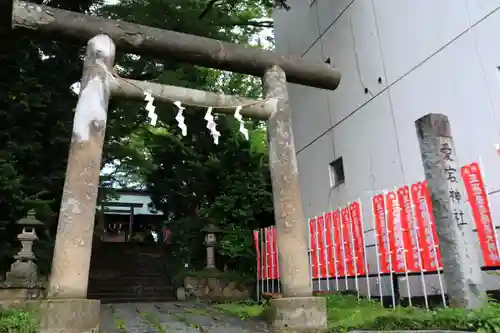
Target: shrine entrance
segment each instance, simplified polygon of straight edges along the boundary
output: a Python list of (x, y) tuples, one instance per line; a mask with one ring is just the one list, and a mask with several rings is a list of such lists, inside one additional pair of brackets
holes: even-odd
[(112, 197), (106, 197), (106, 189), (100, 189), (98, 206), (99, 212), (96, 220), (90, 265), (87, 298), (96, 299), (104, 303), (156, 302), (171, 301), (175, 299), (174, 289), (169, 278), (172, 274), (169, 270), (169, 255), (165, 246), (166, 240), (164, 236), (164, 216), (162, 212), (152, 211), (149, 206), (152, 198), (148, 192), (140, 190), (114, 190)]
[[(180, 109), (176, 118), (184, 136), (187, 131), (182, 114), (183, 105), (204, 105), (219, 113), (234, 114), (235, 118), (244, 116), (267, 121), (267, 127), (272, 185), (283, 298), (272, 300), (273, 317), (269, 319), (270, 329), (278, 331), (327, 331), (326, 302), (324, 298), (312, 296), (307, 237), (301, 199), (298, 169), (287, 86), (287, 82), (333, 90), (339, 86), (340, 73), (330, 65), (322, 62), (314, 63), (258, 49), (212, 39), (71, 12), (23, 1), (0, 1), (0, 14), (7, 19), (0, 21), (0, 29), (5, 29), (5, 23), (34, 30), (39, 33), (88, 41), (79, 97), (76, 108), (66, 176), (61, 203), (56, 241), (48, 290), (49, 302), (41, 302), (41, 332), (67, 331), (70, 326), (74, 332), (98, 331), (100, 301), (87, 299), (88, 282), (102, 151), (106, 128), (108, 103), (111, 96), (134, 99), (174, 103)], [(115, 44), (126, 52), (153, 55), (192, 64), (262, 77), (264, 100), (257, 100), (148, 82), (122, 79), (114, 73)], [(216, 142), (218, 133), (212, 120), (208, 127)], [(148, 107), (153, 124), (156, 117), (154, 108)], [(12, 11), (12, 17), (6, 17)]]
[(144, 190), (118, 189), (113, 189), (113, 197), (105, 197), (109, 190), (104, 188), (99, 193), (98, 209), (100, 213), (96, 220), (95, 229), (98, 235), (99, 240), (106, 243), (122, 243), (126, 242), (143, 243), (157, 243), (165, 241), (163, 236), (165, 224), (165, 217), (162, 212), (152, 210), (150, 206), (151, 202), (151, 194)]

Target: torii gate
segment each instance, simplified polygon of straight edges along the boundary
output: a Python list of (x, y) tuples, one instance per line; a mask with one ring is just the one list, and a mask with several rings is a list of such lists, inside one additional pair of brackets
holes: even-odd
[[(283, 298), (272, 300), (274, 315), (270, 322), (270, 329), (289, 332), (323, 331), (327, 328), (325, 299), (313, 297), (310, 276), (306, 227), (300, 195), (299, 178), (286, 82), (333, 90), (339, 85), (340, 73), (327, 63), (312, 63), (262, 50), (202, 37), (86, 15), (22, 1), (0, 0), (0, 31), (18, 27), (28, 28), (43, 33), (88, 41), (79, 97), (74, 118), (73, 131), (48, 291), (48, 301), (42, 303), (41, 332), (54, 332), (60, 330), (70, 333), (97, 332), (99, 323), (99, 301), (86, 299), (100, 166), (106, 125), (108, 103), (110, 96), (116, 96), (143, 100), (145, 90), (150, 90), (157, 101), (177, 100), (186, 104), (214, 105), (221, 112), (232, 112), (235, 105), (248, 105), (241, 110), (242, 115), (267, 121), (272, 186)], [(203, 91), (123, 79), (112, 74), (116, 45), (125, 51), (171, 58), (183, 62), (262, 77), (266, 100), (260, 101)]]

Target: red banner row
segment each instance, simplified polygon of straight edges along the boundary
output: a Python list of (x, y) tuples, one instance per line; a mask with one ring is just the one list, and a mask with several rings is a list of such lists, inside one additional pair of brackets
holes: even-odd
[(425, 182), (420, 182), (410, 186), (405, 186), (395, 191), (377, 195), (372, 198), (375, 226), (375, 235), (377, 240), (376, 249), (378, 253), (378, 268), (381, 273), (388, 273), (392, 272), (399, 273), (423, 271), (435, 271), (437, 267), (442, 268), (434, 220), (431, 210), (431, 202), (428, 190)]
[(365, 255), (364, 251), (365, 247), (360, 203), (355, 202), (346, 207), (320, 216), (309, 221), (310, 249), (312, 272), (313, 278), (322, 278), (336, 276), (346, 276), (365, 275), (367, 268), (365, 262)]
[[(383, 274), (428, 271), (435, 271), (442, 266), (430, 195), (425, 181), (408, 186), (404, 186), (394, 191), (378, 194), (372, 198), (372, 211), (376, 242), (375, 249), (377, 256), (377, 271)], [(360, 203), (354, 202), (348, 206), (309, 220), (310, 259), (312, 278), (356, 276), (364, 276), (370, 270), (367, 262), (363, 224)], [(500, 266), (500, 255), (486, 191), (479, 164), (473, 163), (462, 167), (461, 172), (465, 191), (475, 224), (483, 256), (484, 266), (489, 267)], [(276, 241), (276, 229), (272, 227), (253, 232), (257, 254), (258, 279), (279, 279), (279, 270)]]
[[(379, 269), (381, 273), (388, 273), (392, 270), (397, 273), (427, 271), (436, 271), (437, 267), (442, 268), (434, 217), (432, 213), (432, 204), (426, 181), (411, 185), (411, 187), (405, 186), (396, 191), (377, 195), (372, 200), (379, 257)], [(484, 267), (491, 267), (500, 266), (499, 251), (486, 190), (478, 163), (472, 163), (461, 168), (461, 173), (468, 202), (477, 231), (477, 235), (482, 252)], [(450, 200), (462, 200), (455, 197)]]
[(258, 230), (254, 230), (254, 242), (256, 250), (257, 264), (257, 274), (258, 280), (270, 280), (279, 279), (278, 251), (276, 241), (276, 227), (269, 227)]

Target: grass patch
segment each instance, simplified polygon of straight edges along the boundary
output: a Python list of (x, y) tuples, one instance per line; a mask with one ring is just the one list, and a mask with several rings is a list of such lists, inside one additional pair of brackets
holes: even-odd
[(35, 312), (24, 309), (14, 308), (8, 308), (0, 311), (0, 333), (33, 333), (38, 332), (38, 321), (37, 316)]
[[(469, 331), (481, 333), (500, 333), (500, 303), (491, 300), (483, 308), (472, 310), (445, 308), (439, 308), (430, 310), (414, 307), (398, 307), (394, 309), (384, 308), (379, 302), (362, 299), (358, 301), (357, 296), (337, 294), (332, 295), (322, 295), (326, 298), (328, 313), (328, 323), (330, 332), (344, 333), (350, 330), (360, 329), (365, 330), (452, 330)], [(244, 319), (253, 318), (265, 318), (268, 311), (265, 305), (239, 302), (214, 305), (221, 311)]]
[(185, 323), (187, 325), (189, 323), (187, 318), (185, 318), (187, 317), (180, 314), (172, 313), (170, 315), (175, 318), (175, 320), (179, 321), (180, 322)]
[(184, 308), (184, 312), (189, 313), (196, 315), (202, 316), (209, 315), (209, 313), (206, 309), (198, 308)]
[(162, 325), (160, 319), (156, 316), (150, 313), (141, 312), (137, 308), (136, 311), (143, 320), (147, 322), (149, 326), (159, 333), (165, 333), (168, 331)]
[(344, 295), (330, 295), (324, 296), (327, 300), (329, 328), (331, 332), (346, 332), (353, 329), (376, 330), (450, 330), (473, 331), (483, 333), (500, 333), (500, 304), (492, 301), (482, 308), (475, 310), (444, 308), (429, 310), (413, 307), (391, 309), (382, 307), (379, 302), (362, 299), (358, 302), (356, 296)]
[(327, 313), (329, 326), (336, 330), (342, 331), (343, 328), (361, 328), (366, 322), (370, 322), (379, 317), (390, 313), (390, 309), (383, 308), (380, 304), (363, 299), (358, 302), (357, 297), (349, 295), (321, 295), (327, 299)]
[(230, 303), (220, 304), (214, 305), (214, 307), (222, 312), (232, 315), (236, 316), (244, 320), (252, 318), (261, 318), (266, 308), (265, 306), (256, 303), (254, 304), (239, 302)]

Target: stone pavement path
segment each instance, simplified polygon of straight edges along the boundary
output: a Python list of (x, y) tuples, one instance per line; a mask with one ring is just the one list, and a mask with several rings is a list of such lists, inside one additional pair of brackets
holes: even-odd
[(245, 320), (225, 314), (215, 308), (205, 304), (182, 302), (175, 303), (140, 303), (106, 304), (101, 306), (101, 321), (100, 330), (104, 333), (162, 333), (164, 332), (173, 333), (254, 333), (267, 332), (266, 326), (264, 322), (251, 319)]

